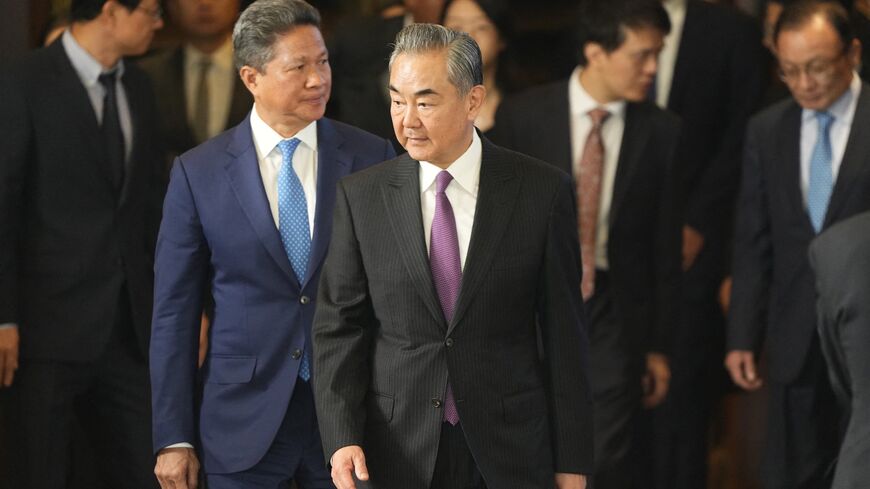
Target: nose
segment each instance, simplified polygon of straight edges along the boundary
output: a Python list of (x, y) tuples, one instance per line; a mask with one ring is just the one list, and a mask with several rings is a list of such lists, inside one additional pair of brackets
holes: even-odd
[(403, 127), (410, 128), (415, 128), (420, 126), (420, 121), (416, 106), (412, 103), (406, 105), (406, 107), (402, 121)]
[[(326, 76), (325, 72), (321, 72), (322, 68), (318, 65), (309, 68), (306, 78), (306, 88), (314, 88), (322, 86), (325, 82)], [(326, 70), (329, 69), (327, 65)]]

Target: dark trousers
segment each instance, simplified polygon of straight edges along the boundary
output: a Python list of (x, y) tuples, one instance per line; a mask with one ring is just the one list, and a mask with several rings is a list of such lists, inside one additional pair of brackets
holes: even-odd
[(714, 238), (707, 242), (693, 266), (683, 274), (683, 289), (679, 321), (674, 328), (673, 349), (669, 359), (672, 374), (667, 397), (661, 405), (649, 413), (649, 439), (645, 441), (653, 459), (651, 469), (655, 489), (699, 489), (707, 486), (707, 463), (712, 413), (718, 400), (723, 396), (728, 384), (727, 374), (721, 363), (725, 353), (725, 319), (718, 301), (718, 292), (723, 276), (724, 251), (718, 241)]
[(486, 486), (469, 449), (460, 423), (455, 426), (443, 422), (432, 483), (429, 489), (486, 489)]
[(629, 339), (629, 325), (621, 324), (614, 309), (608, 273), (600, 270), (596, 272), (595, 293), (585, 304), (589, 320), (590, 357), (589, 366), (589, 377), (593, 398), (593, 426), (595, 458), (595, 472), (590, 485), (590, 489), (619, 489), (635, 487), (635, 480), (637, 476), (638, 456), (649, 456), (634, 452), (633, 440), (641, 404), (641, 382), (643, 354), (632, 350)]
[[(158, 484), (153, 473), (155, 458), (152, 452), (151, 434), (150, 385), (147, 364), (135, 339), (126, 293), (122, 295), (111, 337), (102, 356), (94, 363), (77, 363), (23, 358), (16, 376), (12, 394), (14, 432), (13, 439), (16, 462), (13, 474), (18, 480), (12, 487), (34, 489), (55, 489), (68, 487), (83, 473), (93, 473), (95, 488), (157, 488)], [(90, 459), (73, 455), (83, 449), (93, 451), (95, 467), (79, 467), (76, 463)], [(83, 433), (88, 440), (75, 440), (75, 432)]]
[(839, 416), (818, 342), (813, 340), (804, 369), (796, 380), (787, 384), (770, 381), (767, 442), (762, 462), (762, 480), (765, 489), (824, 489), (830, 487), (833, 473), (833, 463), (838, 447)]
[(312, 389), (310, 383), (298, 378), (286, 413), (275, 439), (264, 457), (250, 469), (232, 474), (206, 474), (209, 489), (289, 489), (294, 481), (299, 489), (334, 489), (331, 479), (330, 471), (326, 468), (315, 410)]

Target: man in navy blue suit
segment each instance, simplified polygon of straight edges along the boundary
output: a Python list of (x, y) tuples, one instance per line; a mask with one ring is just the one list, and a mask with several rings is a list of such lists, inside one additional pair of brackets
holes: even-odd
[[(310, 332), (319, 275), (331, 233), (332, 213), (337, 180), (345, 175), (394, 156), (390, 142), (346, 125), (322, 118), (330, 92), (331, 74), (317, 10), (301, 0), (258, 0), (240, 16), (233, 33), (236, 67), (255, 100), (253, 111), (241, 124), (175, 159), (157, 246), (151, 369), (153, 398), (154, 448), (158, 455), (155, 472), (163, 488), (195, 488), (200, 457), (209, 488), (283, 487), (294, 480), (301, 489), (333, 487), (324, 460), (311, 391)], [(202, 368), (203, 390), (200, 407), (195, 400), (199, 320), (206, 290), (211, 290), (215, 306), (208, 353)]]

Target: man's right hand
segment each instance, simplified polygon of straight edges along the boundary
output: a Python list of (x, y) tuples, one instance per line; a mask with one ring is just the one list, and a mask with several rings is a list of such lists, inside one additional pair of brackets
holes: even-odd
[(198, 482), (198, 474), (200, 465), (194, 450), (190, 448), (179, 447), (177, 448), (166, 448), (160, 451), (158, 454), (154, 472), (160, 484), (161, 489), (196, 489)]
[(746, 350), (733, 350), (728, 352), (725, 361), (725, 365), (734, 383), (746, 390), (753, 391), (758, 390), (762, 385), (762, 380), (758, 375), (753, 352)]
[(367, 481), (369, 477), (362, 448), (358, 445), (350, 445), (338, 449), (333, 455), (331, 459), (331, 474), (333, 482), (338, 489), (356, 489), (353, 477), (355, 475), (358, 480)]

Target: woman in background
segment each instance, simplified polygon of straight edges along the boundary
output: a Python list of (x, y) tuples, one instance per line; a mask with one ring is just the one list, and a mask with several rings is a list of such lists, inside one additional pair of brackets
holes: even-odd
[(479, 45), (483, 63), (483, 79), (487, 93), (485, 102), (475, 122), (475, 126), (484, 133), (493, 127), (498, 106), (508, 88), (508, 83), (505, 73), (507, 67), (503, 58), (512, 32), (510, 12), (506, 3), (501, 0), (448, 0), (445, 4), (442, 23), (446, 28), (468, 33)]

